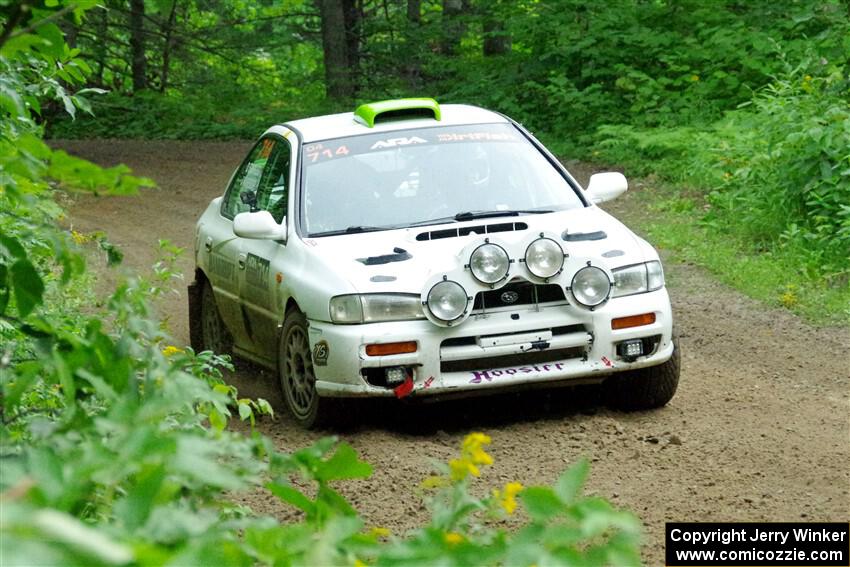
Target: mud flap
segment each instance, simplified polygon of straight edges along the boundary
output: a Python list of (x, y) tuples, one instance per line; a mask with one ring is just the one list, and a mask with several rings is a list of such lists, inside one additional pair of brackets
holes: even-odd
[(202, 312), (201, 295), (202, 289), (197, 281), (193, 281), (187, 288), (188, 306), (190, 347), (197, 353), (203, 350), (202, 318)]

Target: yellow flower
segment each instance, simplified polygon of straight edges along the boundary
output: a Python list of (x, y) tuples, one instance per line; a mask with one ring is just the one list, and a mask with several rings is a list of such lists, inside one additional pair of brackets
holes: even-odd
[(784, 307), (789, 308), (794, 307), (799, 302), (798, 298), (796, 294), (793, 290), (789, 288), (779, 298), (780, 302)]
[(423, 488), (428, 489), (440, 488), (447, 485), (448, 483), (447, 479), (442, 476), (436, 476), (432, 475), (423, 480), (420, 486)]
[(376, 537), (388, 537), (392, 534), (389, 529), (382, 527), (373, 527), (370, 531), (370, 535)]
[(368, 565), (364, 562), (359, 559), (355, 559), (354, 566), (355, 567), (368, 567)]
[(470, 474), (477, 477), (480, 476), (480, 470), (470, 459), (463, 457), (459, 459), (453, 459), (449, 461), (451, 479), (457, 481), (463, 480)]
[(162, 351), (163, 355), (167, 357), (172, 356), (176, 354), (181, 354), (186, 352), (182, 349), (172, 345), (167, 345)]
[(73, 229), (71, 232), (72, 239), (76, 242), (75, 243), (79, 245), (83, 244), (89, 240), (87, 236)]
[(524, 488), (522, 484), (518, 482), (508, 482), (502, 491), (494, 490), (494, 496), (499, 499), (499, 504), (505, 511), (509, 515), (513, 513), (517, 506), (516, 497)]
[(455, 545), (463, 542), (464, 538), (462, 535), (455, 532), (449, 532), (444, 535), (444, 541), (450, 545)]
[(694, 74), (690, 77), (690, 81), (694, 82), (698, 82), (700, 79), (699, 75), (695, 74)]

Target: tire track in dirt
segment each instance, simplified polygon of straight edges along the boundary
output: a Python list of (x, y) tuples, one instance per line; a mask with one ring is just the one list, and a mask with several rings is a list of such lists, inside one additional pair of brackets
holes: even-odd
[[(397, 533), (420, 524), (426, 514), (415, 488), (429, 471), (429, 461), (450, 459), (466, 432), (482, 429), (492, 435), (495, 464), (484, 473), (481, 485), (495, 486), (514, 479), (528, 485), (552, 482), (567, 465), (584, 455), (593, 461), (588, 489), (636, 512), (645, 525), (644, 560), (651, 565), (663, 565), (664, 521), (847, 521), (850, 513), (850, 331), (846, 327), (813, 328), (785, 311), (767, 308), (720, 284), (696, 266), (668, 263), (665, 267), (681, 340), (683, 369), (678, 393), (667, 407), (652, 412), (618, 413), (598, 405), (594, 388), (506, 395), (420, 406), (381, 402), (359, 404), (360, 425), (341, 433), (377, 470), (372, 478), (343, 484), (342, 489), (371, 525), (388, 527)], [(124, 269), (144, 272), (155, 261), (157, 240), (165, 238), (188, 250), (177, 265), (189, 279), (192, 273), (191, 245), (195, 221), (209, 201), (222, 192), (231, 173), (247, 151), (249, 142), (56, 141), (54, 145), (106, 166), (125, 162), (138, 174), (154, 178), (160, 187), (133, 197), (79, 197), (71, 209), (70, 222), (80, 231), (103, 230), (126, 254)], [(285, 416), (273, 375), (241, 364), (232, 380), (243, 395), (267, 397), (282, 414), (277, 421), (265, 420), (259, 427), (284, 451), (300, 447), (329, 432), (302, 432)], [(182, 283), (179, 293), (157, 302), (178, 344), (188, 342), (186, 298)], [(267, 494), (251, 493), (242, 499), (256, 510), (287, 519), (296, 515)], [(642, 214), (640, 185), (609, 208), (626, 223)], [(584, 182), (591, 170), (576, 163), (571, 168)], [(97, 267), (108, 281), (108, 268)]]

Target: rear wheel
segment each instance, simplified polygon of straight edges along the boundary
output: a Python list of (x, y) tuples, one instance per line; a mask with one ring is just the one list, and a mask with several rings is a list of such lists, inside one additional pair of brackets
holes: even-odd
[(280, 382), (286, 404), (292, 415), (301, 426), (309, 429), (317, 427), (327, 420), (328, 408), (332, 400), (320, 398), (315, 387), (316, 383), (305, 314), (296, 309), (292, 309), (286, 315), (279, 341), (278, 364)]
[(201, 311), (200, 315), (201, 323), (201, 350), (209, 350), (219, 354), (230, 354), (232, 347), (232, 338), (223, 321), (219, 313), (212, 288), (208, 281), (204, 281), (203, 287), (201, 293)]
[(678, 338), (674, 332), (673, 338), (674, 352), (669, 360), (659, 365), (615, 374), (605, 382), (604, 387), (608, 405), (615, 408), (625, 410), (637, 410), (657, 408), (667, 404), (673, 397), (677, 389), (680, 373), (680, 350), (678, 342)]

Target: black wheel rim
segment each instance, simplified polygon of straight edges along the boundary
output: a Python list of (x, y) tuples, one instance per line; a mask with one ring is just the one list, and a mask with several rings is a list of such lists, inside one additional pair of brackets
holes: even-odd
[(293, 411), (300, 418), (305, 418), (310, 414), (316, 394), (315, 389), (315, 378), (309, 344), (306, 333), (303, 328), (296, 326), (291, 328), (284, 338), (284, 350), (281, 362), (282, 386)]

